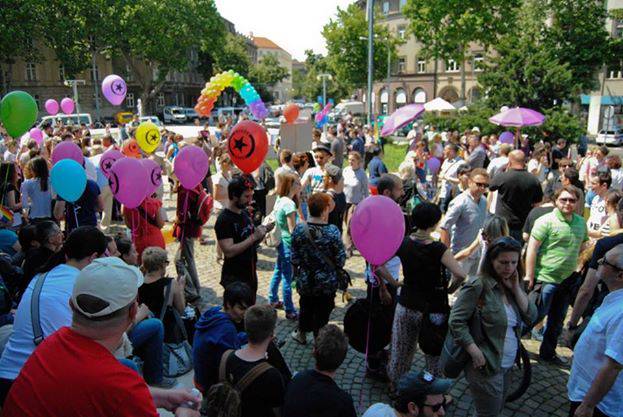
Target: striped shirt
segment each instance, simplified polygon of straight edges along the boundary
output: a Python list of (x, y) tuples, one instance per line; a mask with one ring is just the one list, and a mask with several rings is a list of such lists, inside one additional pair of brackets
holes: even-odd
[(535, 270), (535, 275), (538, 282), (558, 284), (568, 277), (576, 268), (580, 247), (588, 238), (587, 228), (584, 219), (575, 213), (570, 221), (566, 220), (560, 210), (556, 208), (553, 211), (537, 219), (530, 235), (541, 243), (537, 256)]

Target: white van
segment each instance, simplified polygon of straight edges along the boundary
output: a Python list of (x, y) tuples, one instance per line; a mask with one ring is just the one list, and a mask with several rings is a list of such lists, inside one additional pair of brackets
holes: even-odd
[(182, 124), (186, 122), (187, 118), (185, 110), (181, 107), (175, 106), (167, 106), (163, 108), (163, 120), (165, 124)]
[(75, 125), (79, 125), (83, 123), (87, 125), (87, 127), (91, 127), (92, 123), (92, 119), (90, 114), (86, 113), (76, 114), (60, 114), (59, 114), (52, 116), (53, 115), (43, 116), (40, 122), (37, 126), (39, 128), (47, 124), (51, 124), (53, 127), (59, 120), (64, 126)]
[(359, 101), (346, 101), (340, 103), (336, 105), (334, 109), (334, 113), (341, 115), (345, 115), (350, 112), (355, 116), (359, 115), (363, 115), (365, 111), (364, 108), (364, 103)]

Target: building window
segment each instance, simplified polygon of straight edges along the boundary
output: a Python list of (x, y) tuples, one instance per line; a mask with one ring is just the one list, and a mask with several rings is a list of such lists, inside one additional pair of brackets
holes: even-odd
[(623, 71), (620, 69), (615, 69), (613, 70), (609, 70), (608, 74), (608, 78), (611, 79), (619, 79), (623, 78)]
[(417, 62), (417, 73), (423, 74), (421, 73), (426, 73), (426, 60), (424, 59), (418, 59)]
[(125, 67), (126, 81), (130, 82), (133, 81), (134, 77), (130, 67), (127, 63)]
[(414, 103), (422, 104), (426, 103), (427, 98), (425, 90), (421, 88), (416, 88), (414, 91), (413, 95), (413, 99)]
[(58, 68), (59, 74), (59, 79), (60, 81), (64, 81), (66, 77), (64, 65), (60, 64)]
[(460, 71), (460, 67), (459, 63), (454, 60), (455, 59), (451, 59), (446, 61), (446, 72), (458, 72)]
[(406, 72), (406, 58), (402, 57), (401, 57), (399, 58), (398, 59), (398, 73), (401, 74)]
[(95, 67), (92, 67), (90, 72), (91, 80), (92, 82), (96, 82), (99, 81), (99, 69), (97, 65), (93, 66)]
[(398, 37), (401, 39), (405, 39), (406, 37), (406, 27), (404, 26), (398, 26), (397, 31)]
[(389, 1), (384, 1), (382, 5), (382, 11), (384, 15), (388, 15), (389, 13), (390, 5)]
[(474, 71), (480, 72), (484, 70), (484, 56), (481, 54), (476, 54), (474, 57), (474, 63), (473, 65)]
[(615, 33), (612, 35), (615, 37), (623, 38), (623, 20), (616, 20), (615, 25)]
[(36, 64), (32, 62), (30, 62), (26, 64), (26, 80), (29, 81), (36, 81), (37, 79)]
[(161, 93), (158, 95), (157, 102), (157, 106), (160, 107), (164, 107), (165, 105), (165, 97), (163, 93)]
[(134, 108), (135, 106), (135, 102), (134, 93), (127, 93), (126, 98), (126, 106), (129, 108)]
[(388, 114), (389, 96), (388, 92), (386, 88), (384, 88), (381, 92), (380, 96), (381, 108), (381, 114)]
[(395, 102), (397, 106), (397, 107), (401, 107), (407, 103), (407, 96), (405, 90), (401, 88), (400, 88), (396, 90), (395, 97)]
[(399, 5), (401, 11), (405, 5), (406, 5), (407, 1), (408, 0), (400, 0)]

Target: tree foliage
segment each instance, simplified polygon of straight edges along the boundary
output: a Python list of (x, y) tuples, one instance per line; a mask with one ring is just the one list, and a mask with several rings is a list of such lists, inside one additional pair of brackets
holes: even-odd
[[(293, 73), (293, 86), (295, 90), (294, 97), (303, 98), (309, 101), (316, 101), (317, 97), (322, 96), (323, 92), (323, 87), (322, 80), (317, 79), (319, 74), (327, 73), (331, 73), (327, 57), (315, 53), (311, 50), (306, 50), (305, 69), (305, 76), (299, 77)], [(339, 77), (334, 77), (331, 81), (326, 81), (327, 93), (327, 98), (333, 98), (337, 103), (341, 98), (346, 98), (351, 90)]]
[(224, 71), (233, 70), (246, 77), (248, 76), (252, 63), (248, 53), (245, 39), (242, 35), (227, 33), (224, 47), (214, 52), (215, 58), (215, 66), (214, 71), (215, 73)]
[[(344, 9), (338, 7), (336, 17), (332, 19), (324, 26), (322, 34), (326, 41), (327, 51), (327, 70), (344, 85), (351, 89), (363, 87), (367, 84), (368, 58), (368, 25), (364, 10), (356, 4), (352, 4)], [(375, 35), (374, 42), (374, 80), (382, 80), (386, 74), (387, 57), (389, 49), (392, 62), (396, 61), (396, 46), (399, 42), (384, 25), (376, 24), (374, 30)]]

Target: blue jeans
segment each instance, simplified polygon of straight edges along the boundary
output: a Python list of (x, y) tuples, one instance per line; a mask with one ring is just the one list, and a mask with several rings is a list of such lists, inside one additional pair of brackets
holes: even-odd
[(291, 247), (282, 241), (278, 247), (278, 254), (273, 275), (269, 287), (269, 302), (274, 303), (279, 300), (278, 291), (280, 282), (283, 282), (282, 292), (283, 300), (286, 313), (293, 313), (296, 311), (292, 300), (292, 291), (291, 286), (293, 271), (291, 261)]
[(128, 337), (133, 344), (135, 353), (143, 360), (143, 377), (148, 384), (161, 383), (163, 376), (163, 349), (164, 329), (161, 321), (154, 318), (148, 318), (136, 324), (128, 333)]
[(558, 284), (543, 284), (541, 296), (541, 305), (539, 309), (537, 323), (540, 322), (547, 314), (547, 320), (539, 353), (542, 358), (547, 359), (552, 359), (556, 354), (556, 350), (557, 342), (563, 328), (563, 324), (570, 302), (570, 291), (569, 286)]
[(308, 216), (308, 205), (306, 201), (302, 201), (304, 202), (301, 202), (301, 211), (303, 215), (303, 218), (306, 220)]

